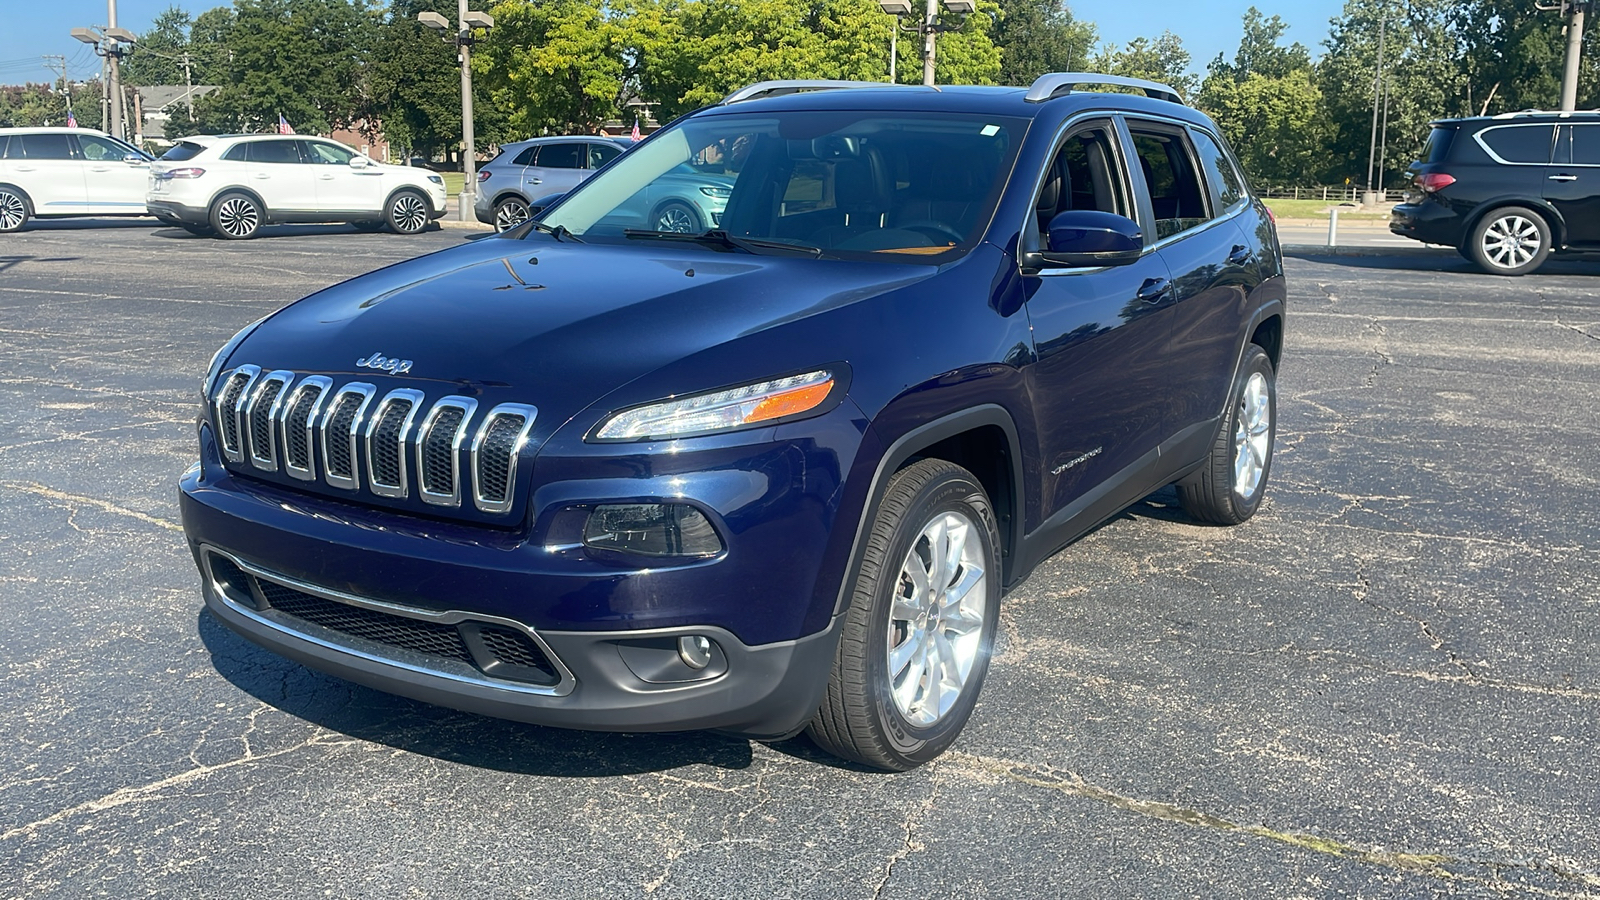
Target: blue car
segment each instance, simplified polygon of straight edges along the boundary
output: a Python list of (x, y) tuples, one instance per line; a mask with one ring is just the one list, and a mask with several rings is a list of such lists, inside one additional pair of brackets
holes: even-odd
[[(718, 730), (770, 741), (806, 731), (825, 749), (869, 766), (904, 771), (945, 751), (972, 716), (991, 656), (1003, 597), (1052, 554), (1156, 489), (1175, 484), (1184, 507), (1200, 521), (1236, 525), (1259, 510), (1270, 472), (1286, 290), (1275, 229), (1213, 123), (1161, 84), (1065, 72), (1024, 87), (925, 87), (842, 82), (765, 82), (661, 129), (521, 227), (368, 274), (300, 300), (242, 331), (217, 353), (205, 377), (198, 460), (181, 478), (181, 514), (211, 615), (248, 639), (308, 666), (385, 691), (487, 715), (569, 728), (632, 731)], [(727, 187), (721, 211), (683, 231), (640, 218), (638, 197), (685, 176)], [(1145, 94), (1086, 91), (1105, 83)]]

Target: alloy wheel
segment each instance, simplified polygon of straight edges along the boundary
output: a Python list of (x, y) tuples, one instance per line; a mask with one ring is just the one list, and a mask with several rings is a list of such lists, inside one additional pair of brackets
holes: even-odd
[(911, 724), (924, 728), (935, 724), (955, 706), (969, 680), (981, 649), (988, 596), (984, 549), (977, 524), (960, 511), (941, 512), (924, 526), (901, 566), (890, 612), (886, 647), (891, 697), (900, 714)]
[(506, 231), (516, 227), (530, 218), (530, 211), (527, 205), (518, 200), (506, 200), (497, 206), (495, 214), (495, 226), (497, 231)]
[(1543, 243), (1538, 226), (1523, 215), (1511, 214), (1495, 220), (1485, 231), (1482, 238), (1482, 247), (1485, 257), (1495, 266), (1506, 269), (1514, 269), (1528, 264), (1538, 255)]
[(260, 213), (253, 201), (240, 197), (233, 197), (224, 201), (218, 209), (217, 216), (217, 226), (230, 237), (245, 237), (256, 231), (260, 223)]
[(427, 223), (427, 210), (421, 198), (411, 194), (404, 194), (395, 200), (391, 220), (396, 230), (407, 234), (421, 231)]
[(1251, 374), (1242, 393), (1236, 415), (1236, 428), (1234, 438), (1234, 491), (1241, 499), (1248, 500), (1254, 496), (1260, 486), (1271, 448), (1272, 410), (1267, 380), (1259, 371)]
[(656, 223), (656, 230), (665, 232), (684, 233), (691, 233), (697, 229), (697, 224), (691, 211), (679, 205), (665, 207), (658, 215)]
[(27, 213), (25, 204), (22, 198), (16, 194), (9, 191), (2, 191), (0, 195), (0, 230), (10, 231), (21, 227), (26, 220)]

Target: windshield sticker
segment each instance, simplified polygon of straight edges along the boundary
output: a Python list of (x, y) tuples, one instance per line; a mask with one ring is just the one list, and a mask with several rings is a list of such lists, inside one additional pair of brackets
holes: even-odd
[(980, 132), (982, 136), (989, 137), (996, 135), (999, 130), (999, 125), (990, 124), (983, 127)]

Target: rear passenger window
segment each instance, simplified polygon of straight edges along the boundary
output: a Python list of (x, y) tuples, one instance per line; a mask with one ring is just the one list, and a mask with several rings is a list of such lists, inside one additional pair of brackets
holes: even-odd
[(1505, 126), (1486, 129), (1477, 136), (1500, 161), (1510, 163), (1533, 164), (1545, 165), (1551, 161), (1554, 125), (1527, 125), (1523, 126)]
[[(66, 160), (74, 158), (67, 134), (59, 133), (53, 134), (27, 134), (13, 136), (13, 143), (9, 151), (10, 158), (22, 157), (31, 160)], [(20, 144), (21, 154), (17, 153)]]
[(1204, 187), (1182, 134), (1163, 131), (1142, 131), (1132, 128), (1135, 150), (1149, 190), (1155, 217), (1155, 231), (1158, 241), (1206, 223), (1210, 217), (1203, 193)]
[(1240, 178), (1235, 167), (1216, 141), (1203, 131), (1192, 131), (1191, 135), (1212, 189), (1212, 195), (1218, 211), (1226, 211), (1242, 201), (1245, 195)]
[(539, 148), (536, 165), (545, 168), (580, 169), (584, 167), (584, 148), (582, 144), (576, 143), (547, 144)]
[(1559, 165), (1571, 164), (1590, 166), (1600, 166), (1600, 125), (1579, 125), (1563, 127), (1558, 139), (1554, 162)]
[(294, 141), (290, 140), (267, 140), (248, 143), (248, 161), (255, 163), (298, 164), (302, 162)]

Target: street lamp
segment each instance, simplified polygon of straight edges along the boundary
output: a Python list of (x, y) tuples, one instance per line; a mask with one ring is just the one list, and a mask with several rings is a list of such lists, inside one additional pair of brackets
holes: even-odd
[(475, 144), (470, 57), (471, 47), (479, 38), (474, 31), (491, 29), (494, 24), (493, 17), (486, 13), (467, 10), (467, 0), (458, 0), (458, 25), (454, 34), (450, 34), (450, 24), (443, 15), (431, 11), (418, 13), (417, 19), (424, 26), (444, 33), (444, 40), (457, 46), (461, 72), (464, 184), (459, 198), (458, 219), (469, 222), (475, 193)]
[(960, 17), (958, 24), (951, 25), (940, 22), (940, 0), (927, 0), (927, 12), (924, 20), (909, 28), (902, 21), (912, 15), (912, 9), (908, 0), (878, 0), (880, 8), (886, 13), (895, 17), (895, 28), (891, 36), (890, 82), (896, 82), (897, 42), (897, 33), (901, 30), (918, 33), (923, 37), (923, 85), (934, 85), (935, 42), (936, 35), (941, 32), (958, 30), (964, 26), (969, 16), (977, 10), (974, 0), (944, 0), (944, 9)]
[[(128, 53), (127, 47), (137, 42), (135, 33), (113, 25), (102, 30), (91, 28), (74, 28), (69, 31), (70, 36), (80, 41), (93, 46), (96, 54), (104, 59), (107, 69), (107, 89), (109, 108), (106, 131), (116, 137), (126, 139), (120, 69), (120, 59)], [(109, 2), (111, 21), (115, 23), (115, 0)]]

